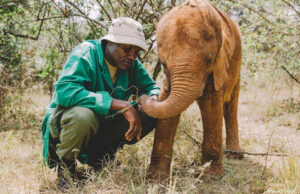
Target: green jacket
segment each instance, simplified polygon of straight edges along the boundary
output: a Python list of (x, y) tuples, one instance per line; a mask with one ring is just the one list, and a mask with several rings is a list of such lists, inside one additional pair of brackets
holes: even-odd
[(65, 107), (80, 106), (86, 107), (98, 114), (100, 119), (105, 122), (107, 116), (113, 113), (109, 110), (113, 99), (127, 100), (138, 91), (139, 95), (143, 93), (150, 95), (159, 95), (159, 88), (148, 74), (138, 59), (134, 61), (130, 69), (123, 71), (119, 70), (115, 87), (113, 85), (108, 68), (105, 63), (103, 51), (101, 45), (101, 40), (90, 40), (82, 43), (72, 50), (68, 59), (56, 83), (54, 84), (55, 92), (49, 105), (46, 109), (46, 113), (42, 124), (43, 152), (43, 156), (47, 164), (49, 165), (49, 141), (51, 137), (49, 131), (49, 121), (55, 109), (59, 104)]

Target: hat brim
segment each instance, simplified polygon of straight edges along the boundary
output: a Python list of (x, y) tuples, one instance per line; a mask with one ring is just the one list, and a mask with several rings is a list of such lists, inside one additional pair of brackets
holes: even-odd
[(125, 36), (119, 35), (115, 35), (109, 34), (105, 36), (100, 40), (107, 40), (115, 43), (124, 44), (128, 44), (137, 46), (142, 49), (146, 51), (147, 51), (148, 48), (144, 40), (139, 39), (132, 37)]

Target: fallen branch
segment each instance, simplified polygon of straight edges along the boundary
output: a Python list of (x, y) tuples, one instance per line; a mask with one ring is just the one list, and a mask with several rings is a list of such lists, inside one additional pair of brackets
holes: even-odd
[(283, 66), (281, 66), (288, 74), (290, 77), (298, 83), (300, 84), (300, 81), (296, 78)]
[[(224, 150), (224, 154), (228, 153), (235, 154), (242, 154), (258, 156), (276, 156), (280, 157), (278, 156), (287, 157), (300, 157), (300, 155), (290, 155), (283, 153), (267, 153), (269, 152), (262, 153), (258, 153), (243, 151), (228, 150)], [(202, 143), (198, 141), (189, 135), (188, 133), (184, 132), (183, 132), (187, 137), (191, 139), (194, 143), (198, 145), (202, 145)]]
[(201, 143), (189, 135), (187, 132), (183, 131), (184, 134), (192, 140), (195, 144), (202, 145), (202, 143)]
[(230, 153), (235, 154), (240, 153), (248, 155), (263, 156), (277, 156), (292, 157), (300, 157), (300, 155), (290, 155), (282, 153), (267, 153), (269, 152), (263, 153), (256, 153), (244, 151), (227, 150), (226, 150), (224, 150), (224, 153)]

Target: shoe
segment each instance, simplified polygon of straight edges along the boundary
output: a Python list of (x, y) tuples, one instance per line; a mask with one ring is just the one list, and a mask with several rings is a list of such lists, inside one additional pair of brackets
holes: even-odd
[(65, 160), (57, 165), (57, 174), (58, 180), (57, 185), (60, 190), (63, 190), (70, 189), (72, 185), (72, 182), (76, 181), (78, 178), (77, 179), (76, 168), (76, 162), (74, 161), (69, 160)]
[(109, 161), (113, 161), (115, 159), (115, 155), (116, 151), (114, 150), (107, 153), (100, 155), (92, 155), (89, 159), (87, 163), (89, 166), (93, 168), (96, 173), (98, 173), (107, 165)]

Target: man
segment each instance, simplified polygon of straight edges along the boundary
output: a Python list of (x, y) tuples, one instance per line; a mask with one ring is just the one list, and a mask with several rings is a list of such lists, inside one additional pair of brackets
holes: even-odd
[(141, 24), (134, 20), (129, 18), (118, 18), (112, 21), (112, 24), (107, 35), (100, 40), (93, 40), (85, 42), (73, 49), (59, 77), (58, 81), (54, 84), (55, 90), (51, 103), (47, 108), (42, 126), (43, 146), (43, 156), (46, 162), (51, 168), (58, 165), (58, 172), (59, 186), (65, 186), (66, 184), (62, 169), (66, 168), (70, 171), (71, 177), (76, 177), (76, 158), (80, 161), (88, 164), (98, 170), (102, 168), (104, 163), (109, 159), (113, 159), (117, 149), (121, 148), (124, 144), (132, 144), (137, 142), (151, 131), (155, 126), (155, 119), (142, 114), (138, 109), (136, 103), (130, 104), (127, 100), (133, 95), (147, 94), (156, 98), (159, 93), (159, 88), (151, 78), (141, 64), (137, 58), (138, 53), (141, 49), (146, 50), (147, 48)]

